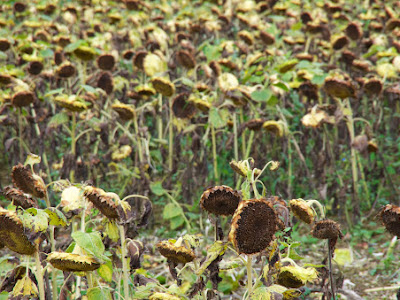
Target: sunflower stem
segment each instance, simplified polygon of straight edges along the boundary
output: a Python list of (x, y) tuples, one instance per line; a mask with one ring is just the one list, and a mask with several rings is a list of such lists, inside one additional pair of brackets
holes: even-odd
[(18, 108), (18, 126), (19, 144), (19, 154), (20, 162), (24, 161), (23, 160), (23, 153), (22, 136), (22, 108)]
[[(40, 300), (45, 300), (45, 291), (44, 287), (43, 276), (42, 267), (39, 255), (39, 247), (37, 247), (37, 251), (35, 253), (36, 271), (36, 277), (38, 284), (39, 294)], [(29, 274), (28, 275), (29, 277)]]
[(332, 296), (334, 300), (336, 300), (335, 292), (335, 288), (333, 279), (332, 266), (332, 250), (330, 244), (330, 240), (328, 240), (328, 256), (329, 254), (328, 260), (329, 266), (328, 264), (329, 270), (329, 274), (331, 289)]
[(120, 234), (121, 246), (121, 256), (123, 272), (123, 281), (124, 297), (125, 299), (129, 299), (129, 278), (127, 262), (126, 257), (127, 255), (126, 250), (126, 246), (125, 231), (123, 226), (119, 225)]
[[(74, 111), (72, 114), (72, 123), (70, 132), (71, 142), (71, 155), (73, 155), (75, 161), (76, 149), (76, 115)], [(75, 171), (74, 169), (70, 171), (70, 180), (72, 183), (75, 182), (75, 176), (74, 178)]]
[(246, 266), (247, 270), (247, 298), (249, 298), (252, 292), (252, 287), (253, 289), (252, 282), (252, 256), (248, 255), (247, 258), (247, 262)]
[(168, 162), (168, 167), (170, 171), (172, 171), (173, 165), (173, 149), (174, 145), (173, 144), (173, 117), (172, 106), (173, 102), (172, 99), (169, 99), (169, 118), (170, 116), (169, 125), (169, 143)]
[(217, 159), (216, 140), (216, 138), (215, 129), (213, 125), (211, 125), (212, 144), (213, 162), (214, 173), (214, 177), (216, 182), (219, 182), (218, 166)]

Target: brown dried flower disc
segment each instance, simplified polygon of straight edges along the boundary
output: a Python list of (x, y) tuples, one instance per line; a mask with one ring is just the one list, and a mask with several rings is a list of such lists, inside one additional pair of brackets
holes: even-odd
[(101, 70), (110, 71), (114, 68), (115, 64), (115, 59), (113, 55), (109, 54), (103, 54), (97, 58), (97, 64), (98, 66)]
[(186, 248), (187, 247), (181, 246), (177, 246), (172, 243), (173, 242), (165, 241), (160, 241), (156, 246), (160, 253), (169, 260), (176, 263), (181, 263), (185, 264), (194, 260), (195, 259), (195, 255), (193, 251)]
[(33, 207), (38, 208), (38, 205), (36, 201), (29, 195), (25, 194), (21, 191), (17, 189), (10, 186), (8, 186), (3, 189), (3, 192), (4, 196), (16, 206), (19, 206), (23, 208), (23, 209), (27, 209)]
[(360, 39), (362, 36), (362, 30), (359, 24), (355, 23), (356, 22), (353, 22), (349, 23), (345, 30), (347, 36), (351, 39), (355, 41)]
[(144, 50), (140, 50), (139, 52), (138, 50), (133, 58), (133, 64), (138, 68), (142, 70), (144, 69), (143, 63), (145, 58), (148, 53), (148, 52)]
[(135, 113), (134, 109), (130, 106), (122, 103), (112, 104), (112, 109), (116, 111), (121, 119), (126, 121), (129, 120), (133, 119)]
[(11, 43), (6, 39), (2, 38), (1, 40), (0, 38), (0, 51), (6, 51), (11, 47)]
[(168, 97), (172, 96), (175, 92), (175, 88), (174, 84), (167, 79), (159, 77), (156, 77), (152, 79), (151, 82), (153, 86), (156, 91), (164, 96)]
[(184, 67), (188, 69), (191, 69), (195, 67), (196, 63), (194, 56), (189, 52), (185, 50), (181, 50), (176, 53), (176, 57), (179, 64)]
[(232, 242), (239, 253), (250, 254), (258, 253), (267, 248), (273, 239), (277, 229), (278, 217), (276, 212), (271, 203), (264, 199), (252, 199), (250, 200), (242, 201), (239, 205), (233, 217), (229, 236), (229, 240)]
[(291, 199), (289, 203), (292, 211), (295, 216), (307, 224), (312, 224), (314, 221), (315, 214), (311, 207), (307, 204), (307, 202), (301, 199)]
[(345, 47), (349, 42), (348, 38), (345, 36), (339, 36), (339, 37), (335, 39), (332, 43), (332, 46), (334, 50), (339, 50)]
[(291, 272), (288, 269), (278, 273), (277, 283), (287, 288), (299, 288), (303, 286), (304, 285), (302, 281), (298, 278)]
[(261, 129), (265, 121), (263, 119), (259, 119), (259, 118), (257, 119), (253, 119), (248, 121), (243, 124), (243, 126), (251, 130), (257, 131)]
[(2, 208), (0, 208), (0, 238), (1, 244), (5, 245), (11, 250), (20, 254), (27, 255), (31, 255), (36, 252), (36, 248), (34, 244), (29, 241), (25, 233), (25, 229), (22, 222), (19, 218), (15, 213)]
[(101, 73), (97, 82), (97, 87), (98, 87), (104, 90), (108, 95), (112, 93), (114, 87), (113, 78), (111, 73), (107, 71)]
[(35, 96), (33, 92), (29, 91), (21, 91), (16, 93), (12, 96), (12, 104), (17, 107), (21, 107), (28, 106), (35, 101)]
[(342, 238), (343, 236), (340, 229), (340, 224), (332, 220), (328, 219), (320, 221), (319, 221), (315, 223), (314, 224), (312, 231), (312, 235), (316, 238), (321, 239), (333, 239)]
[(107, 196), (103, 190), (98, 188), (92, 187), (87, 187), (84, 193), (84, 196), (98, 209), (107, 217), (111, 219), (115, 219), (119, 217), (117, 206), (111, 197)]
[(32, 195), (41, 199), (45, 198), (47, 192), (44, 184), (40, 177), (36, 177), (32, 173), (29, 167), (24, 167), (21, 163), (12, 168), (12, 173), (11, 173), (13, 184), (24, 192)]
[(196, 108), (194, 104), (193, 106), (193, 103), (188, 101), (189, 93), (181, 93), (176, 96), (173, 100), (172, 109), (176, 117), (181, 118), (185, 118), (189, 119), (193, 117), (196, 112)]
[(31, 61), (28, 66), (28, 67), (27, 71), (32, 75), (36, 75), (40, 74), (44, 67), (42, 62), (38, 61)]
[(76, 72), (76, 68), (71, 63), (67, 62), (62, 64), (56, 69), (56, 75), (61, 78), (68, 78), (74, 76)]
[(384, 94), (385, 98), (387, 98), (392, 101), (400, 101), (400, 88), (397, 86), (390, 86), (392, 87), (388, 87), (384, 90)]
[(355, 90), (351, 82), (347, 82), (347, 81), (335, 78), (330, 77), (325, 79), (324, 86), (325, 91), (330, 95), (334, 97), (337, 97), (342, 99), (355, 96)]
[(53, 252), (48, 255), (47, 260), (56, 268), (63, 271), (67, 272), (71, 272), (92, 271), (97, 269), (100, 267), (100, 263), (95, 259), (91, 257), (84, 255), (68, 253), (58, 252)]
[(144, 251), (144, 246), (142, 242), (137, 240), (130, 240), (127, 244), (127, 249), (128, 255), (130, 258), (130, 269), (132, 270), (140, 268), (140, 258)]
[(379, 215), (380, 219), (381, 219), (383, 224), (388, 231), (393, 235), (400, 237), (400, 207), (395, 205), (394, 205), (389, 204), (382, 208), (382, 209)]
[(242, 198), (239, 192), (227, 186), (216, 186), (206, 190), (202, 195), (200, 204), (202, 208), (210, 213), (217, 215), (233, 215), (239, 204)]
[(260, 31), (259, 36), (260, 34), (260, 38), (264, 44), (268, 45), (272, 45), (275, 41), (275, 37), (272, 35), (264, 31)]

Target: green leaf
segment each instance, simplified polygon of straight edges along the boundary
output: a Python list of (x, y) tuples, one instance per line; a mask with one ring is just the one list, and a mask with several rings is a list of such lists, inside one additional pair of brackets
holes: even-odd
[(163, 214), (163, 218), (166, 219), (171, 219), (177, 216), (182, 215), (183, 212), (181, 207), (176, 205), (173, 203), (169, 203), (164, 207)]
[(51, 127), (55, 128), (60, 125), (67, 123), (69, 120), (69, 118), (67, 114), (68, 113), (62, 112), (55, 114), (50, 120), (48, 124), (49, 127)]
[(315, 74), (312, 79), (311, 81), (313, 84), (320, 85), (322, 84), (327, 76), (327, 74), (318, 75), (320, 74)]
[(229, 116), (229, 112), (225, 109), (220, 109), (213, 107), (211, 107), (209, 113), (209, 121), (216, 129), (224, 127), (227, 123)]
[(112, 263), (113, 262), (109, 261), (104, 264), (101, 265), (99, 269), (97, 269), (97, 272), (101, 278), (108, 282), (112, 282), (112, 278), (113, 272)]
[(81, 87), (82, 88), (87, 92), (94, 93), (98, 92), (96, 90), (96, 89), (89, 85), (82, 84)]
[(155, 181), (157, 182), (152, 182), (150, 185), (150, 189), (155, 195), (160, 196), (161, 196), (166, 193), (166, 191), (162, 186), (162, 182), (160, 181)]
[(5, 59), (4, 60), (7, 59), (8, 55), (7, 57), (7, 54), (1, 51), (0, 52), (0, 59), (3, 59), (1, 60)]
[(28, 208), (30, 209), (24, 211), (22, 215), (19, 215), (20, 218), (24, 225), (24, 227), (26, 227), (30, 229), (35, 232), (43, 232), (47, 230), (48, 226), (48, 216), (43, 210), (34, 208)]
[(298, 22), (292, 25), (291, 30), (296, 31), (301, 29), (302, 27), (302, 22), (300, 22), (302, 21)]
[(63, 92), (64, 88), (59, 88), (57, 89), (51, 90), (44, 95), (44, 97), (48, 97), (56, 94), (61, 94)]
[(219, 46), (211, 45), (205, 45), (203, 49), (203, 51), (207, 59), (207, 62), (209, 62), (213, 60), (215, 60), (219, 58), (221, 54), (221, 50)]
[(59, 226), (63, 226), (63, 227), (67, 225), (67, 220), (63, 213), (59, 210), (55, 208), (51, 207), (49, 208), (47, 208), (44, 210), (48, 215), (50, 219), (49, 225)]
[(78, 246), (79, 246), (84, 250), (90, 254), (96, 257), (96, 258), (108, 261), (110, 259), (104, 255), (105, 247), (102, 241), (100, 233), (96, 231), (88, 233), (79, 231), (76, 231), (71, 234), (72, 237)]
[(341, 266), (350, 265), (353, 261), (353, 254), (351, 249), (349, 248), (336, 248), (334, 252), (334, 260), (337, 264)]
[(199, 276), (202, 275), (207, 268), (217, 257), (221, 255), (225, 252), (227, 248), (227, 244), (222, 242), (223, 241), (217, 241), (212, 245), (211, 245), (207, 252), (207, 256), (205, 261), (202, 263), (201, 267), (197, 270), (196, 274)]
[(286, 85), (282, 82), (276, 82), (278, 83), (274, 83), (273, 86), (277, 87), (287, 92), (289, 91), (289, 89), (287, 85)]
[(94, 130), (97, 132), (100, 132), (101, 130), (100, 123), (101, 125), (101, 120), (95, 117), (91, 118), (88, 122), (88, 125)]
[(251, 293), (250, 298), (252, 300), (270, 300), (275, 299), (271, 292), (269, 291), (267, 287), (262, 286), (262, 287), (257, 288)]
[(289, 258), (293, 259), (294, 260), (300, 260), (305, 258), (301, 256), (296, 252), (296, 250), (291, 247), (290, 249)]
[(136, 299), (149, 299), (150, 295), (154, 292), (153, 291), (157, 289), (157, 284), (155, 283), (149, 283), (145, 285), (147, 286), (137, 286), (134, 291), (133, 298)]
[(7, 300), (9, 297), (9, 293), (4, 291), (0, 294), (0, 300)]
[(271, 106), (275, 106), (279, 101), (279, 99), (274, 95), (273, 94), (267, 102), (268, 105)]
[(68, 45), (64, 48), (65, 53), (72, 52), (81, 46), (87, 43), (83, 40), (79, 40), (75, 42)]
[(269, 100), (272, 94), (272, 92), (268, 89), (264, 89), (260, 90), (257, 90), (251, 93), (251, 97), (254, 101), (265, 102)]
[(194, 87), (195, 85), (195, 83), (191, 80), (185, 77), (181, 79), (182, 84), (183, 84), (190, 87)]
[(170, 224), (171, 230), (174, 230), (178, 228), (184, 224), (184, 218), (180, 215), (175, 217), (171, 219), (170, 220)]
[(53, 50), (49, 49), (45, 49), (40, 51), (40, 56), (43, 58), (48, 58), (53, 57), (54, 53)]
[(93, 288), (88, 289), (87, 294), (87, 299), (90, 300), (111, 300), (113, 299), (109, 290), (105, 288), (95, 287)]

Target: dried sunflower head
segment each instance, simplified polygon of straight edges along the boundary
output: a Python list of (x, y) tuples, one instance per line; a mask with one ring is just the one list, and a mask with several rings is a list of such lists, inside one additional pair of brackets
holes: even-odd
[(169, 79), (160, 77), (156, 77), (152, 78), (151, 82), (153, 86), (156, 91), (164, 96), (168, 97), (172, 96), (175, 92), (175, 86)]
[(59, 56), (58, 58), (56, 57), (60, 64), (56, 70), (56, 75), (61, 78), (69, 78), (75, 75), (76, 71), (76, 68), (69, 62), (65, 62), (61, 64)]
[(26, 194), (19, 190), (10, 186), (8, 186), (3, 189), (3, 193), (5, 197), (13, 203), (13, 205), (21, 207), (24, 209), (27, 209), (33, 207), (38, 208), (38, 204), (30, 195)]
[(95, 259), (91, 257), (84, 255), (68, 253), (58, 252), (53, 252), (48, 255), (47, 260), (56, 268), (63, 271), (68, 272), (92, 271), (97, 269), (100, 267), (100, 263)]
[(142, 242), (137, 240), (130, 240), (127, 244), (127, 249), (128, 255), (130, 258), (130, 269), (132, 270), (139, 269), (140, 267), (140, 258), (144, 251), (144, 246)]
[(195, 67), (196, 63), (196, 61), (193, 55), (188, 51), (184, 50), (181, 50), (176, 53), (176, 58), (178, 62), (181, 66), (186, 68), (188, 69), (192, 69)]
[(111, 197), (106, 195), (105, 191), (99, 188), (89, 186), (85, 188), (84, 195), (87, 199), (107, 217), (111, 219), (115, 219), (119, 217), (117, 205), (113, 200)]
[(97, 81), (97, 87), (98, 87), (105, 91), (108, 95), (111, 94), (114, 88), (113, 76), (112, 75), (109, 71), (105, 71), (101, 73)]
[(100, 69), (106, 71), (110, 71), (114, 68), (115, 64), (115, 57), (111, 54), (103, 54), (97, 58), (97, 64)]
[(129, 120), (133, 119), (134, 115), (135, 115), (135, 111), (133, 107), (129, 105), (122, 103), (118, 102), (112, 105), (112, 109), (116, 111), (121, 119), (126, 121)]
[(116, 161), (120, 161), (128, 157), (132, 152), (132, 147), (128, 145), (123, 145), (123, 146), (112, 152), (111, 156), (112, 160)]
[(0, 207), (0, 242), (11, 250), (20, 254), (27, 255), (31, 255), (36, 252), (36, 248), (34, 244), (28, 240), (26, 233), (25, 235), (26, 230), (24, 227), (22, 222), (15, 212), (9, 211)]
[(306, 201), (302, 199), (291, 199), (289, 203), (291, 209), (294, 215), (302, 221), (308, 224), (312, 224), (313, 223), (315, 218), (315, 214), (312, 208), (308, 205)]
[(322, 220), (314, 223), (314, 225), (312, 230), (312, 234), (315, 238), (322, 239), (334, 239), (341, 238), (344, 236), (343, 235), (340, 228), (340, 224), (332, 220), (328, 219), (324, 220)]
[(144, 50), (141, 50), (136, 52), (133, 58), (133, 65), (142, 70), (144, 69), (144, 60), (148, 53), (148, 52)]
[(32, 75), (36, 75), (40, 74), (44, 67), (43, 63), (39, 61), (35, 60), (36, 61), (31, 61), (28, 66), (27, 71)]
[(284, 129), (282, 122), (278, 121), (270, 120), (269, 121), (265, 121), (262, 126), (266, 131), (274, 133), (276, 136), (281, 137), (285, 134)]
[(196, 112), (196, 108), (194, 104), (192, 102), (188, 101), (189, 95), (189, 93), (181, 93), (176, 96), (173, 100), (172, 108), (174, 115), (178, 118), (184, 118), (188, 119), (192, 118), (195, 114)]
[(232, 160), (229, 164), (232, 169), (238, 174), (244, 177), (247, 177), (247, 172), (250, 170), (246, 162), (247, 161), (238, 161)]
[(378, 95), (382, 92), (383, 86), (382, 81), (377, 78), (370, 78), (365, 82), (363, 87), (365, 92), (369, 95)]
[(216, 186), (208, 189), (202, 194), (200, 204), (202, 208), (210, 213), (217, 215), (233, 215), (241, 200), (242, 200), (241, 193), (227, 186)]
[(73, 51), (74, 55), (80, 59), (84, 61), (90, 61), (94, 59), (96, 55), (96, 52), (91, 47), (85, 46), (79, 46), (78, 48)]
[(233, 244), (239, 253), (250, 254), (258, 253), (267, 248), (273, 239), (277, 230), (278, 220), (278, 216), (271, 203), (265, 199), (252, 199), (250, 200), (242, 201), (239, 205), (232, 219), (231, 230), (229, 234), (229, 239)]
[(12, 173), (11, 173), (13, 184), (24, 192), (30, 194), (34, 196), (42, 199), (46, 197), (47, 192), (46, 187), (41, 177), (34, 174), (31, 171), (28, 166), (24, 167), (21, 163), (12, 168)]
[(170, 241), (160, 241), (156, 246), (160, 253), (170, 261), (174, 262), (175, 263), (181, 263), (185, 264), (194, 260), (195, 259), (195, 255), (193, 251), (181, 245), (175, 245), (179, 243), (176, 243), (176, 244)]
[(331, 96), (333, 97), (337, 97), (342, 99), (350, 97), (355, 97), (355, 89), (352, 84), (351, 82), (345, 81), (345, 80), (333, 77), (327, 77), (324, 82), (324, 88), (327, 93)]
[(316, 269), (311, 267), (305, 268), (299, 266), (295, 266), (289, 265), (291, 266), (285, 266), (280, 268), (277, 280), (277, 283), (287, 288), (298, 288), (303, 286), (307, 283), (317, 279), (318, 275)]
[(17, 92), (13, 95), (11, 100), (13, 105), (17, 107), (21, 107), (28, 106), (35, 101), (35, 96), (33, 92), (31, 91), (20, 91), (18, 92)]
[(54, 98), (54, 100), (57, 104), (66, 109), (73, 112), (81, 112), (88, 109), (89, 107), (87, 103), (81, 98), (76, 95), (71, 95), (69, 96), (65, 94), (63, 94)]
[(157, 54), (149, 53), (144, 57), (143, 62), (143, 68), (147, 76), (151, 77), (157, 74), (164, 73), (167, 69), (167, 65), (165, 61), (158, 55)]
[(389, 205), (384, 206), (381, 211), (379, 215), (380, 218), (383, 224), (388, 231), (393, 235), (400, 237), (400, 207), (395, 205), (387, 204)]

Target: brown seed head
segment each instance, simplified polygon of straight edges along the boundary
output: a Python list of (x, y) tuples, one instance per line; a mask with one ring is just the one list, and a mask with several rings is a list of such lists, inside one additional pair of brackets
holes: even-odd
[(181, 246), (177, 246), (173, 243), (169, 241), (160, 241), (156, 246), (160, 253), (169, 260), (176, 263), (181, 263), (185, 264), (194, 260), (195, 259), (195, 255), (193, 251), (186, 248), (187, 247)]
[(151, 82), (153, 86), (156, 91), (164, 96), (168, 97), (172, 96), (175, 92), (175, 87), (173, 83), (169, 80), (165, 78), (157, 77), (156, 77), (152, 79)]
[(311, 224), (314, 222), (315, 214), (313, 210), (307, 203), (307, 202), (302, 199), (291, 199), (289, 203), (291, 209), (294, 215), (302, 221), (306, 223), (307, 224)]
[(134, 108), (128, 105), (121, 103), (117, 103), (112, 105), (112, 109), (116, 111), (121, 119), (126, 121), (129, 120), (133, 119), (133, 118), (135, 114)]
[(189, 97), (189, 93), (181, 93), (176, 96), (173, 100), (173, 102), (172, 109), (176, 117), (181, 118), (185, 118), (189, 119), (193, 117), (196, 113), (196, 109), (195, 104), (194, 106), (192, 102), (187, 101)]
[(0, 51), (6, 51), (11, 47), (11, 43), (6, 39), (2, 38), (1, 40), (0, 38)]
[(342, 35), (335, 38), (332, 42), (332, 48), (335, 50), (339, 50), (345, 47), (349, 42), (348, 38), (346, 36)]
[(313, 228), (311, 234), (312, 232), (313, 237), (320, 239), (332, 239), (343, 238), (343, 235), (340, 229), (340, 224), (332, 220), (328, 219), (324, 220), (322, 220), (315, 223), (314, 224)]
[(304, 285), (302, 281), (298, 278), (291, 272), (289, 270), (286, 270), (279, 272), (278, 276), (277, 281), (278, 284), (287, 288), (291, 288), (293, 289), (302, 287)]
[(195, 67), (196, 63), (194, 56), (189, 52), (185, 50), (181, 50), (176, 53), (176, 57), (179, 64), (183, 67), (188, 68), (186, 69), (191, 69)]
[(25, 3), (17, 1), (18, 2), (15, 2), (13, 6), (14, 12), (21, 13), (25, 11), (27, 7)]
[(144, 50), (140, 50), (139, 52), (138, 50), (133, 58), (133, 65), (142, 70), (144, 69), (143, 63), (145, 58), (148, 53), (148, 52)]
[(28, 66), (28, 67), (27, 71), (32, 75), (36, 75), (40, 74), (44, 67), (42, 62), (38, 61), (31, 61)]
[(383, 224), (388, 231), (393, 235), (400, 237), (400, 207), (395, 205), (387, 204), (389, 205), (384, 206), (381, 211), (379, 215), (380, 218)]
[(242, 200), (241, 193), (227, 186), (215, 186), (204, 191), (201, 197), (200, 206), (205, 210), (216, 215), (233, 215), (241, 200)]
[(108, 95), (112, 93), (114, 87), (113, 78), (111, 73), (107, 71), (105, 71), (101, 73), (97, 82), (97, 87), (98, 87), (104, 90)]
[(12, 104), (17, 107), (21, 107), (28, 106), (35, 101), (35, 96), (33, 92), (29, 91), (21, 91), (16, 93), (12, 96)]
[(8, 186), (3, 189), (3, 193), (6, 198), (13, 203), (13, 205), (22, 207), (23, 209), (27, 209), (33, 207), (38, 208), (38, 204), (37, 203), (30, 195), (26, 194), (19, 190), (10, 186)]
[(110, 219), (115, 219), (119, 217), (117, 205), (116, 204), (111, 197), (107, 196), (103, 190), (99, 188), (91, 187), (87, 187), (84, 192), (84, 196), (91, 202), (92, 202), (95, 207), (101, 211), (104, 215)]
[(56, 268), (63, 271), (68, 272), (92, 271), (97, 269), (100, 267), (100, 263), (95, 259), (91, 257), (84, 255), (68, 253), (58, 252), (53, 252), (48, 255), (47, 260)]
[(260, 31), (259, 35), (260, 37), (260, 38), (265, 45), (272, 45), (275, 41), (275, 37), (272, 35), (264, 31)]
[(114, 68), (115, 64), (115, 59), (113, 55), (109, 54), (105, 54), (100, 56), (97, 58), (97, 64), (100, 69), (106, 71), (110, 71)]
[(378, 95), (382, 92), (383, 86), (382, 81), (376, 78), (372, 78), (370, 79), (369, 79), (365, 82), (363, 87), (365, 92), (369, 95)]
[(278, 218), (277, 214), (271, 203), (264, 199), (252, 199), (250, 200), (242, 201), (239, 205), (232, 219), (231, 230), (229, 235), (229, 239), (233, 244), (239, 253), (250, 254), (258, 253), (267, 248), (273, 239), (277, 230)]
[(261, 129), (265, 121), (263, 119), (257, 118), (259, 119), (253, 119), (248, 121), (243, 124), (243, 126), (251, 130), (257, 131)]
[(47, 193), (45, 185), (42, 179), (38, 176), (32, 173), (29, 167), (24, 167), (21, 163), (12, 168), (12, 173), (11, 173), (13, 184), (24, 192), (32, 195), (41, 199), (45, 198)]
[(80, 59), (84, 61), (90, 61), (94, 59), (96, 55), (96, 52), (91, 48), (87, 46), (79, 46), (78, 48), (73, 51), (74, 55)]
[(344, 80), (331, 77), (327, 77), (325, 80), (324, 84), (324, 88), (327, 93), (333, 97), (337, 97), (342, 99), (350, 97), (355, 97), (355, 89), (351, 83), (347, 81)]
[(137, 240), (130, 240), (127, 244), (127, 249), (128, 255), (130, 258), (130, 269), (132, 270), (139, 269), (140, 267), (140, 258), (144, 251), (144, 246), (142, 242)]
[(351, 39), (355, 41), (360, 39), (362, 36), (362, 30), (360, 25), (354, 22), (350, 22), (352, 23), (349, 23), (345, 30), (347, 36)]
[(34, 244), (29, 241), (25, 233), (25, 229), (22, 222), (19, 218), (15, 213), (2, 208), (0, 208), (0, 240), (2, 244), (6, 246), (11, 250), (20, 254), (27, 255), (31, 255), (36, 252), (36, 248)]
[(62, 64), (56, 69), (56, 75), (61, 78), (69, 78), (75, 75), (76, 71), (76, 69), (70, 62), (66, 62)]

